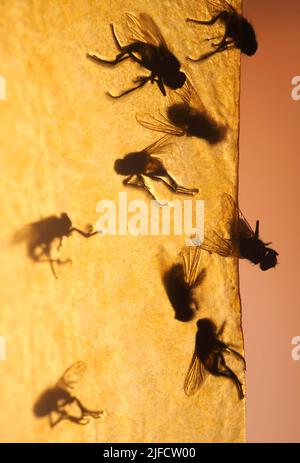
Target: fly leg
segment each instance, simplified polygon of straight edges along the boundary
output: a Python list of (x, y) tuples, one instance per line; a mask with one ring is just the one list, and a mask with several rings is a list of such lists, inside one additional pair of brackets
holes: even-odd
[(245, 367), (246, 365), (245, 360), (243, 356), (237, 351), (236, 350), (231, 348), (232, 347), (227, 346), (227, 350), (228, 350), (238, 357), (243, 363)]
[[(68, 419), (69, 417), (67, 413), (64, 409), (64, 406), (66, 406), (68, 402), (67, 400), (63, 400), (61, 404), (56, 406), (54, 410), (50, 412), (49, 417), (49, 421), (50, 427), (54, 427), (61, 421), (65, 419)], [(56, 420), (53, 419), (53, 414), (54, 412), (58, 414), (58, 416)]]
[(57, 247), (57, 251), (59, 252), (61, 248), (63, 239), (63, 237), (60, 237), (59, 240)]
[(221, 39), (225, 38), (224, 37), (220, 35), (220, 36), (213, 37), (211, 38), (207, 38), (203, 40), (205, 41), (209, 41), (207, 42), (214, 40)]
[(163, 82), (161, 78), (157, 78), (159, 79), (154, 79), (157, 83), (158, 86), (160, 90), (164, 97), (165, 95), (166, 97), (166, 92)]
[(142, 174), (137, 174), (139, 175), (132, 175), (127, 178), (123, 181), (123, 184), (126, 185), (136, 187), (140, 187), (147, 191), (150, 195), (159, 205), (163, 206), (167, 205), (167, 203), (159, 201), (156, 197), (153, 191), (152, 187), (146, 179)]
[(217, 43), (214, 43), (210, 44), (214, 47), (218, 47), (214, 50), (209, 52), (202, 55), (198, 58), (195, 59), (190, 57), (187, 57), (189, 60), (197, 62), (198, 61), (204, 60), (212, 56), (217, 53), (221, 52), (234, 46), (234, 42), (232, 39), (228, 39), (225, 34), (221, 42)]
[(57, 280), (57, 275), (55, 271), (54, 264), (55, 263), (59, 264), (64, 264), (72, 262), (71, 259), (62, 260), (60, 259), (53, 259), (51, 256), (51, 250), (49, 245), (44, 244), (43, 246), (42, 244), (42, 251), (38, 254), (37, 255), (34, 251), (30, 256), (35, 262), (40, 263), (49, 263), (52, 273)]
[(219, 44), (212, 44), (212, 46), (217, 47), (216, 49), (203, 55), (198, 59), (192, 61), (199, 61), (204, 60), (214, 55), (214, 54), (222, 52), (226, 50), (234, 47), (234, 42), (231, 40), (224, 40)]
[(180, 193), (189, 195), (193, 195), (198, 193), (200, 191), (197, 189), (190, 189), (182, 186), (178, 184), (176, 180), (168, 173), (166, 172), (165, 176), (157, 176), (161, 181), (165, 183), (168, 187), (170, 189), (176, 193)]
[(115, 43), (117, 48), (121, 51), (123, 50), (123, 49), (122, 45), (121, 45), (114, 28), (113, 24), (110, 24), (110, 26), (113, 37)]
[(51, 258), (51, 254), (50, 245), (45, 243), (40, 244), (38, 247), (40, 247), (40, 251), (41, 252), (37, 253), (37, 248), (36, 243), (34, 243), (28, 248), (28, 253), (31, 259), (38, 263), (44, 263), (46, 262), (50, 264), (50, 267), (53, 274), (56, 279), (57, 277), (53, 263), (56, 261)]
[(122, 47), (114, 29), (114, 28), (113, 24), (110, 24), (111, 29), (114, 41), (116, 45), (116, 46), (120, 52), (116, 57), (115, 59), (111, 60), (104, 59), (99, 56), (98, 54), (89, 52), (87, 53), (87, 57), (94, 60), (95, 61), (104, 64), (115, 65), (131, 57), (129, 51), (125, 48), (127, 47)]
[(74, 230), (75, 231), (82, 236), (86, 237), (84, 238), (89, 238), (98, 234), (98, 232), (97, 231), (93, 231), (85, 232), (75, 227), (72, 227), (72, 229), (70, 231), (71, 234)]
[[(221, 326), (217, 333), (217, 335), (218, 337), (223, 335), (226, 324), (226, 321), (224, 321)], [(227, 349), (229, 347), (224, 343), (221, 344)]]
[(49, 417), (49, 424), (51, 428), (55, 427), (58, 423), (64, 419), (66, 419), (64, 412), (56, 412), (60, 414), (59, 415), (55, 421), (53, 418), (53, 412), (50, 412)]
[(228, 12), (224, 11), (222, 12), (221, 12), (216, 15), (209, 20), (207, 21), (199, 20), (188, 18), (185, 20), (188, 22), (192, 22), (198, 24), (207, 25), (211, 25), (215, 24), (217, 20), (221, 19), (221, 20), (225, 21), (228, 15)]
[(134, 83), (137, 83), (137, 85), (131, 88), (124, 91), (118, 95), (113, 95), (110, 93), (108, 93), (109, 96), (113, 98), (119, 98), (132, 92), (142, 87), (148, 82), (151, 80), (151, 76), (141, 76), (136, 79), (135, 79)]
[(129, 53), (127, 51), (123, 51), (117, 55), (115, 59), (111, 60), (101, 58), (99, 54), (88, 51), (87, 56), (88, 58), (93, 60), (94, 61), (102, 64), (115, 65), (131, 57)]
[(222, 376), (227, 377), (234, 381), (238, 390), (239, 398), (241, 401), (244, 397), (244, 395), (242, 385), (237, 376), (226, 364), (223, 354), (219, 353), (218, 356), (219, 362), (220, 360), (221, 365), (224, 369), (223, 370), (219, 370), (217, 364), (216, 366), (216, 370), (214, 374), (217, 376)]
[(83, 406), (81, 402), (76, 398), (74, 396), (73, 401), (76, 403), (79, 408), (81, 412), (81, 415), (80, 420), (85, 419), (88, 417), (91, 417), (95, 419), (99, 419), (103, 414), (105, 412), (101, 411), (90, 410)]

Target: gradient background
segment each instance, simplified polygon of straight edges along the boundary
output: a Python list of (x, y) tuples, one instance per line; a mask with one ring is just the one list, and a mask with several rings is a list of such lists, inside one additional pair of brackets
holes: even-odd
[(299, 287), (300, 227), (299, 211), (300, 199), (299, 182), (300, 102), (291, 99), (291, 79), (300, 73), (300, 0), (244, 0), (244, 14), (255, 26), (260, 47), (256, 55), (252, 58), (242, 57), (240, 164), (240, 206), (252, 226), (258, 217), (261, 221), (261, 236), (266, 241), (272, 241), (275, 249), (280, 253), (278, 266), (275, 271), (262, 272), (245, 262), (240, 263), (240, 274), (247, 370), (247, 440), (251, 442), (300, 442), (300, 362), (291, 359), (291, 339), (300, 333)]

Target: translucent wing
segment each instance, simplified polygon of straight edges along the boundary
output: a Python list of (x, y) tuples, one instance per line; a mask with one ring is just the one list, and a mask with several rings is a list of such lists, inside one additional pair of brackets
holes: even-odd
[[(171, 122), (169, 118), (160, 113), (159, 112), (159, 116), (153, 116), (146, 113), (142, 115), (136, 115), (136, 119), (139, 124), (148, 129), (164, 133), (175, 136), (184, 136), (186, 132), (184, 128), (178, 126)], [(190, 81), (188, 80), (179, 92), (174, 92), (174, 94), (181, 99), (184, 105), (183, 108), (186, 108), (187, 112), (193, 108), (199, 111), (204, 112), (206, 111), (203, 103), (195, 89)], [(172, 105), (169, 107), (171, 108), (176, 102), (173, 95), (172, 100)], [(177, 100), (178, 103), (178, 97)]]
[(148, 14), (142, 13), (137, 16), (132, 13), (126, 13), (127, 25), (132, 35), (131, 41), (140, 41), (156, 46), (156, 47), (161, 46), (168, 48), (164, 38), (159, 28), (152, 18)]
[(230, 194), (224, 193), (222, 197), (224, 213), (228, 213), (227, 214), (229, 222), (229, 231), (231, 235), (237, 238), (242, 234), (244, 237), (247, 236), (251, 237), (255, 234), (251, 226), (248, 222), (243, 214)]
[(17, 244), (32, 239), (32, 237), (36, 235), (37, 237), (38, 233), (34, 230), (36, 229), (31, 225), (33, 224), (28, 224), (16, 231), (12, 236), (11, 240), (12, 244)]
[(177, 127), (171, 123), (167, 117), (161, 114), (157, 117), (147, 114), (140, 115), (136, 115), (136, 119), (139, 124), (148, 129), (159, 132), (164, 133), (175, 136), (183, 136), (186, 132), (182, 129)]
[(197, 108), (198, 110), (205, 111), (205, 108), (203, 103), (198, 93), (189, 79), (186, 79), (186, 81), (183, 87), (179, 90), (175, 92), (174, 93), (179, 96), (184, 103), (191, 107)]
[(201, 245), (201, 249), (211, 252), (215, 253), (221, 256), (226, 257), (232, 256), (236, 254), (234, 243), (231, 239), (226, 239), (222, 237), (214, 230), (207, 231), (204, 236), (204, 239)]
[(69, 388), (73, 388), (74, 385), (80, 382), (83, 377), (86, 370), (86, 366), (85, 362), (81, 361), (78, 361), (69, 367), (64, 373), (58, 382), (58, 385), (62, 387)]
[(167, 151), (171, 148), (169, 147), (173, 144), (170, 141), (170, 137), (166, 135), (151, 144), (146, 148), (144, 149), (149, 155), (154, 156), (158, 154), (158, 153), (162, 153)]
[(201, 248), (198, 246), (190, 246), (182, 252), (182, 256), (184, 265), (184, 272), (185, 280), (189, 287), (191, 288), (195, 286), (200, 275), (199, 272), (199, 268), (201, 257)]
[(195, 351), (190, 364), (187, 372), (184, 384), (184, 391), (187, 396), (190, 396), (195, 394), (202, 384), (204, 380), (206, 375), (206, 371)]

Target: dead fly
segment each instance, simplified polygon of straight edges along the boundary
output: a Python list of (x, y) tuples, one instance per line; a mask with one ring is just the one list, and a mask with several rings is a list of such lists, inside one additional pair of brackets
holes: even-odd
[(49, 416), (49, 422), (51, 427), (53, 427), (63, 420), (67, 420), (77, 424), (84, 425), (88, 424), (90, 418), (98, 419), (105, 413), (102, 411), (92, 411), (84, 407), (77, 397), (72, 395), (70, 391), (73, 389), (74, 385), (80, 381), (85, 373), (86, 367), (84, 362), (79, 361), (68, 368), (64, 373), (55, 386), (46, 390), (40, 397), (34, 406), (34, 415), (39, 418)]
[(243, 399), (244, 395), (241, 383), (236, 375), (226, 364), (225, 355), (230, 353), (234, 355), (245, 363), (244, 358), (236, 351), (219, 339), (223, 332), (225, 326), (225, 322), (219, 331), (211, 319), (200, 319), (197, 323), (198, 330), (196, 335), (195, 350), (185, 379), (184, 388), (186, 395), (190, 396), (196, 393), (205, 379), (208, 373), (213, 375), (226, 377), (232, 380), (235, 384), (238, 390), (239, 398)]
[(182, 254), (182, 263), (174, 264), (163, 276), (163, 281), (166, 292), (175, 312), (175, 319), (185, 322), (189, 321), (193, 319), (198, 308), (194, 293), (194, 289), (201, 284), (205, 275), (205, 268), (199, 273), (200, 254), (202, 250), (198, 247), (188, 247)]
[(102, 64), (115, 65), (127, 59), (130, 59), (151, 72), (150, 76), (141, 76), (136, 78), (134, 82), (137, 85), (123, 92), (116, 96), (110, 95), (116, 99), (131, 92), (143, 86), (148, 82), (152, 83), (156, 82), (162, 94), (166, 95), (165, 85), (172, 89), (177, 89), (183, 86), (186, 79), (185, 73), (180, 72), (180, 63), (168, 47), (158, 26), (150, 16), (146, 14), (140, 14), (138, 17), (130, 13), (126, 14), (127, 22), (127, 26), (131, 34), (128, 45), (122, 46), (117, 37), (112, 24), (110, 25), (115, 43), (120, 52), (118, 54), (115, 59), (109, 60), (101, 58), (98, 54), (89, 52), (87, 56), (97, 62)]
[(251, 56), (256, 53), (258, 46), (254, 29), (250, 23), (240, 14), (236, 10), (236, 9), (225, 0), (221, 0), (215, 1), (211, 0), (207, 0), (208, 6), (211, 6), (213, 17), (207, 21), (192, 19), (188, 18), (186, 21), (209, 26), (214, 24), (219, 20), (225, 25), (225, 32), (223, 36), (211, 38), (206, 40), (213, 40), (221, 38), (221, 41), (211, 44), (214, 49), (204, 54), (199, 59), (188, 58), (194, 61), (204, 60), (215, 54), (231, 48), (236, 48), (246, 55)]
[(227, 194), (223, 194), (223, 210), (224, 220), (227, 220), (227, 228), (229, 232), (229, 238), (224, 238), (215, 231), (211, 231), (204, 237), (204, 241), (201, 245), (201, 248), (218, 254), (224, 257), (235, 256), (248, 260), (255, 265), (260, 265), (260, 269), (265, 271), (276, 266), (278, 253), (268, 246), (272, 243), (264, 243), (259, 236), (259, 220), (256, 221), (256, 227), (254, 232), (249, 224), (231, 196)]
[(198, 193), (199, 189), (190, 189), (179, 185), (173, 176), (168, 173), (157, 153), (161, 153), (169, 146), (168, 137), (164, 137), (150, 145), (141, 151), (130, 153), (126, 155), (123, 159), (116, 159), (114, 167), (116, 173), (125, 176), (127, 176), (123, 183), (125, 185), (144, 188), (155, 200), (157, 200), (148, 179), (162, 181), (172, 192), (193, 195)]
[(46, 218), (28, 225), (16, 232), (13, 238), (13, 242), (16, 243), (23, 241), (27, 241), (27, 248), (28, 256), (34, 261), (39, 263), (48, 262), (50, 265), (53, 275), (57, 278), (54, 267), (54, 263), (64, 264), (72, 261), (70, 259), (64, 260), (58, 259), (53, 259), (51, 254), (52, 252), (54, 241), (58, 240), (57, 252), (61, 247), (63, 237), (69, 237), (74, 231), (87, 238), (88, 238), (97, 234), (97, 232), (89, 230), (86, 232), (80, 230), (72, 226), (72, 222), (66, 213), (62, 213), (60, 217), (54, 216), (50, 216)]
[(136, 116), (138, 122), (144, 127), (156, 131), (176, 136), (193, 136), (205, 140), (212, 145), (216, 144), (225, 138), (226, 128), (216, 123), (207, 112), (200, 98), (191, 83), (188, 80), (181, 91), (177, 93), (181, 101), (175, 102), (168, 107), (166, 117), (161, 114), (157, 117), (144, 115), (144, 117)]

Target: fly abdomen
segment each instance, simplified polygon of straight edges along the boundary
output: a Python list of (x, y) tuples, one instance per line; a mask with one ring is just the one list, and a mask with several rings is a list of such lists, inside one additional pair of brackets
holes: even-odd
[(198, 112), (197, 114), (193, 114), (189, 117), (188, 122), (187, 131), (187, 135), (196, 137), (201, 138), (205, 140), (212, 145), (217, 143), (221, 141), (224, 137), (226, 131), (225, 127), (218, 125), (209, 115), (204, 112)]
[(188, 285), (185, 280), (183, 268), (182, 264), (176, 264), (171, 267), (165, 274), (163, 279), (167, 294), (175, 313), (175, 319), (182, 321), (190, 321), (194, 316), (194, 311), (192, 306), (193, 302), (193, 290)]

